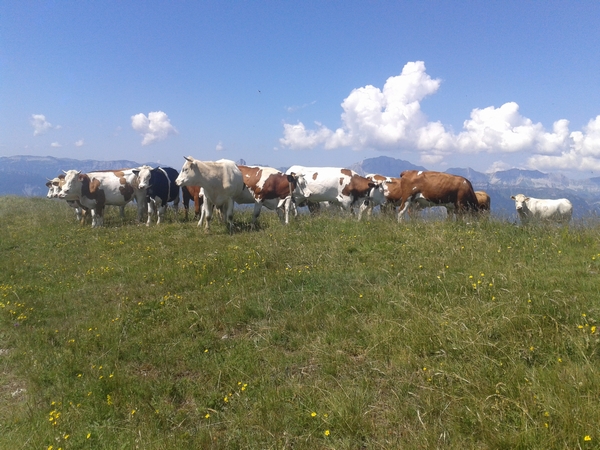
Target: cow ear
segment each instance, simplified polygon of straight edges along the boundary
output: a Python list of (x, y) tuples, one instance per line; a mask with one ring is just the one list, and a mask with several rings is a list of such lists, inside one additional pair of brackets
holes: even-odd
[(288, 182), (291, 182), (289, 183), (296, 181), (297, 179), (296, 175), (293, 172), (292, 174), (288, 174), (287, 177)]
[(524, 201), (527, 201), (531, 199), (529, 197), (525, 197)]
[(80, 174), (79, 173), (78, 179), (79, 181), (83, 181), (84, 179), (84, 175)]
[(193, 158), (192, 157), (188, 157), (184, 156), (184, 159), (189, 162), (193, 162)]
[(133, 172), (132, 173), (136, 175), (139, 175), (140, 170), (135, 169), (131, 171)]
[(511, 196), (511, 199), (516, 200), (515, 196)]

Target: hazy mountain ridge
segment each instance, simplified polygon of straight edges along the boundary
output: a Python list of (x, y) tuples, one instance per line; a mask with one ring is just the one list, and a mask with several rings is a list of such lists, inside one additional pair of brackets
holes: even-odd
[[(45, 196), (47, 192), (46, 182), (67, 170), (75, 169), (84, 172), (89, 172), (101, 170), (111, 170), (143, 166), (138, 162), (126, 160), (107, 161), (89, 160), (81, 160), (66, 158), (57, 158), (50, 156), (40, 156), (18, 155), (19, 156), (0, 157), (0, 195)], [(146, 164), (156, 166), (155, 162)]]
[[(573, 203), (576, 216), (600, 213), (600, 177), (577, 180), (571, 179), (559, 173), (545, 173), (535, 170), (512, 169), (490, 173), (483, 173), (470, 168), (450, 168), (445, 172), (466, 177), (470, 180), (475, 190), (485, 190), (492, 198), (492, 210), (496, 213), (514, 215), (514, 202), (510, 199), (511, 195), (520, 193), (539, 198), (568, 198)], [(64, 170), (75, 169), (83, 172), (138, 167), (144, 164), (156, 167), (158, 163), (143, 163), (127, 160), (105, 161), (20, 155), (8, 157), (0, 157), (0, 195), (44, 196), (47, 191), (45, 184), (47, 180), (55, 177)], [(398, 177), (403, 170), (427, 170), (427, 168), (413, 164), (408, 161), (383, 156), (363, 160), (348, 167), (360, 174), (377, 173), (385, 176)], [(278, 170), (286, 171), (286, 167)]]

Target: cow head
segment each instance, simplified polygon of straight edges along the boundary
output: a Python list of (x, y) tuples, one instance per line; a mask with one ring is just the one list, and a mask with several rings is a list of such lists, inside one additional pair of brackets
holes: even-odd
[(185, 162), (175, 182), (179, 186), (184, 186), (189, 185), (190, 181), (193, 177), (195, 172), (195, 159), (192, 157), (185, 157), (184, 155)]
[(518, 194), (515, 196), (511, 196), (511, 197), (515, 202), (515, 204), (517, 212), (522, 213), (526, 212), (528, 210), (526, 202), (530, 199), (529, 198), (522, 194)]
[(133, 169), (132, 172), (136, 175), (137, 179), (137, 185), (139, 189), (147, 189), (151, 187), (151, 172), (153, 169), (149, 166), (145, 165), (137, 169)]
[(375, 205), (384, 204), (386, 200), (385, 193), (385, 183), (378, 181), (369, 181), (369, 187), (368, 200), (372, 202)]
[(48, 189), (47, 198), (56, 198), (59, 192), (59, 181), (61, 181), (57, 178), (51, 179), (53, 180), (48, 179), (47, 183), (45, 184)]
[[(293, 192), (293, 196), (295, 200), (300, 203), (307, 199), (311, 194), (308, 184), (303, 174), (291, 174), (295, 176), (296, 183), (295, 184), (295, 188)], [(289, 177), (288, 180), (289, 182)]]
[(62, 187), (58, 196), (60, 198), (69, 199), (69, 197), (76, 197), (80, 195), (81, 185), (81, 171), (70, 170), (68, 171), (63, 171), (65, 175), (64, 181)]

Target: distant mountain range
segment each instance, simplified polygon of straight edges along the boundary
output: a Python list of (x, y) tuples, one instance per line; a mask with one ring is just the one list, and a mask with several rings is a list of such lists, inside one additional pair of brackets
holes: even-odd
[[(578, 180), (574, 180), (557, 173), (545, 173), (535, 170), (512, 169), (490, 173), (482, 173), (469, 168), (450, 168), (447, 173), (463, 176), (470, 180), (476, 190), (485, 190), (492, 197), (492, 210), (496, 215), (515, 216), (514, 203), (509, 197), (520, 193), (539, 198), (567, 198), (574, 204), (574, 216), (579, 217), (600, 214), (600, 177)], [(126, 160), (111, 161), (79, 160), (65, 158), (22, 156), (0, 157), (0, 195), (45, 196), (47, 190), (45, 186), (46, 181), (69, 169), (74, 168), (83, 172), (136, 167), (146, 164), (155, 167), (159, 164), (150, 162), (142, 163)], [(407, 161), (384, 156), (366, 159), (349, 167), (361, 175), (376, 173), (386, 176), (398, 177), (403, 170), (428, 170), (424, 167), (415, 165)]]

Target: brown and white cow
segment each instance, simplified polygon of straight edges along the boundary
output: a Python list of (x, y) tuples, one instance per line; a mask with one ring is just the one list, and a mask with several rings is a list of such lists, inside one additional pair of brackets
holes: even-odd
[[(49, 179), (45, 186), (49, 189), (47, 194), (47, 198), (58, 198), (62, 190), (62, 187), (64, 183), (65, 175), (61, 174), (51, 180)], [(70, 198), (66, 199), (67, 204), (75, 210), (76, 217), (78, 221), (83, 224), (88, 213), (89, 209), (85, 207), (80, 203), (78, 198), (74, 197), (74, 199)]]
[[(395, 208), (400, 205), (402, 199), (401, 192), (401, 178), (389, 177), (377, 174), (369, 174), (364, 177), (370, 180), (380, 183), (383, 187), (383, 193), (386, 201), (380, 207), (382, 212), (395, 211)], [(368, 210), (368, 213), (371, 214), (372, 210), (375, 205), (371, 205)]]
[(252, 222), (252, 226), (254, 226), (260, 214), (261, 207), (264, 206), (271, 210), (276, 210), (280, 220), (286, 224), (289, 224), (289, 213), (292, 202), (292, 196), (297, 184), (297, 176), (293, 174), (286, 175), (276, 169), (268, 167), (237, 165), (242, 173), (244, 183), (247, 189), (244, 189), (241, 195), (235, 199), (236, 203), (245, 204), (250, 204), (255, 203)]
[(349, 169), (328, 167), (306, 167), (295, 165), (286, 170), (286, 174), (294, 174), (298, 176), (297, 186), (293, 196), (297, 204), (305, 202), (313, 203), (326, 202), (340, 206), (345, 210), (350, 210), (358, 206), (358, 220), (370, 203), (377, 205), (385, 202), (383, 187), (380, 183), (370, 180)]
[(201, 161), (191, 157), (185, 157), (185, 162), (176, 180), (176, 184), (180, 186), (199, 186), (203, 188), (204, 198), (201, 215), (198, 225), (199, 227), (206, 219), (205, 230), (209, 229), (214, 206), (224, 211), (231, 232), (233, 232), (233, 218), (234, 198), (240, 195), (244, 187), (243, 178), (240, 170), (233, 161), (223, 159), (215, 162), (211, 161)]
[(59, 198), (69, 199), (74, 197), (78, 198), (80, 203), (91, 210), (92, 222), (92, 227), (98, 227), (103, 226), (104, 211), (105, 205), (115, 205), (123, 208), (126, 204), (135, 199), (137, 203), (137, 220), (141, 221), (143, 212), (146, 207), (146, 189), (138, 189), (137, 184), (137, 177), (133, 169), (124, 169), (93, 172), (84, 174), (79, 171), (71, 170), (65, 172), (65, 180)]
[(413, 204), (421, 208), (436, 206), (445, 206), (448, 212), (448, 218), (452, 217), (452, 212), (460, 216), (467, 212), (478, 210), (478, 202), (470, 181), (463, 177), (440, 172), (409, 170), (401, 173), (401, 181), (402, 198), (398, 217), (398, 221), (402, 220), (405, 213)]

